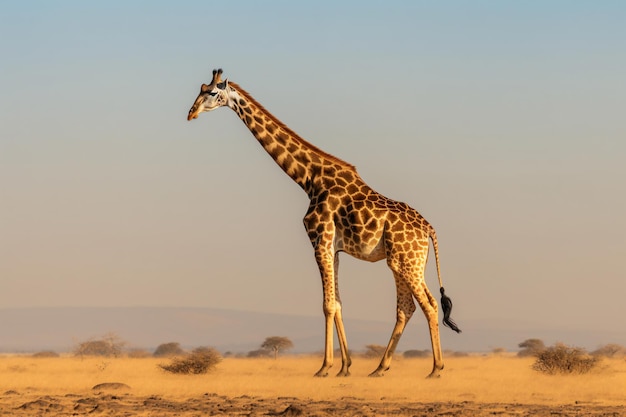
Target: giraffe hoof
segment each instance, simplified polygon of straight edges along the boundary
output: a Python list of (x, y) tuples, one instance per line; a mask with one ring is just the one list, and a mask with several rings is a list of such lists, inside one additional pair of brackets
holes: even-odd
[(338, 373), (337, 373), (336, 377), (347, 377), (351, 375), (349, 371), (348, 370), (344, 371), (343, 370)]
[(444, 368), (444, 365), (442, 364), (440, 365), (436, 365), (434, 366), (432, 371), (427, 377), (427, 379), (431, 379), (438, 378), (441, 376), (441, 372)]
[(384, 372), (380, 370), (376, 370), (368, 375), (370, 377), (382, 377), (384, 376)]
[(328, 372), (326, 371), (321, 371), (322, 370), (318, 371), (318, 372), (314, 374), (314, 377), (326, 377), (328, 376)]

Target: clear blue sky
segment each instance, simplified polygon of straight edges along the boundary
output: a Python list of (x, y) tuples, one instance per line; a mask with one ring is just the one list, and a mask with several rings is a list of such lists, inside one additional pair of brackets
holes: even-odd
[[(523, 321), (538, 327), (589, 328), (613, 333), (625, 344), (626, 290), (626, 118), (626, 3), (573, 1), (378, 2), (192, 1), (183, 2), (143, 1), (118, 2), (48, 1), (1, 2), (0, 25), (0, 307), (65, 306), (197, 306), (321, 316), (321, 289), (317, 269), (301, 221), (308, 203), (305, 194), (270, 160), (232, 111), (224, 108), (188, 123), (185, 118), (202, 82), (209, 82), (212, 68), (220, 67), (282, 121), (317, 146), (356, 165), (363, 178), (379, 192), (412, 205), (438, 229), (444, 284), (455, 302), (455, 317), (459, 324), (493, 318), (512, 324)], [(346, 317), (394, 320), (396, 290), (384, 263), (368, 264), (342, 257), (340, 281)], [(434, 268), (429, 265), (427, 282), (436, 291)], [(426, 336), (424, 319), (416, 314), (415, 320)]]

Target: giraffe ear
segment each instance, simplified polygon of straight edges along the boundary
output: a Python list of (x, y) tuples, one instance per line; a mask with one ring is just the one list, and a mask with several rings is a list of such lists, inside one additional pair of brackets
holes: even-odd
[(201, 92), (204, 93), (208, 91), (209, 89), (209, 85), (207, 85), (203, 83), (201, 86)]
[(228, 79), (226, 79), (220, 83), (217, 84), (217, 87), (223, 90), (228, 86)]

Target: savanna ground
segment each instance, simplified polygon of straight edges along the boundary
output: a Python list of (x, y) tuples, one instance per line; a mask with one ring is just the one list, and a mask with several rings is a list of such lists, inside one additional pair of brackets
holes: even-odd
[[(321, 363), (321, 358), (306, 356), (284, 356), (277, 359), (226, 358), (210, 373), (202, 375), (175, 375), (164, 372), (158, 365), (168, 363), (167, 359), (145, 358), (36, 358), (5, 355), (0, 357), (0, 416), (78, 416), (87, 415), (110, 416), (258, 416), (271, 415), (294, 416), (398, 416), (626, 416), (626, 361), (622, 359), (604, 359), (598, 368), (586, 375), (547, 376), (530, 369), (534, 359), (498, 356), (474, 356), (446, 359), (446, 367), (440, 379), (425, 379), (431, 368), (431, 359), (395, 359), (384, 378), (368, 378), (367, 374), (378, 366), (375, 359), (354, 358), (351, 378), (316, 378), (312, 376)], [(128, 386), (120, 388), (92, 387), (104, 383), (122, 383)]]

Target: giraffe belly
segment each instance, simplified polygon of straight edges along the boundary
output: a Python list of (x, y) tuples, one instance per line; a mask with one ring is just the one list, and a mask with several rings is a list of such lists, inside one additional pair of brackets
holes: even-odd
[(358, 259), (372, 262), (376, 262), (386, 258), (386, 254), (384, 242), (381, 235), (381, 238), (368, 242), (362, 242), (344, 241), (339, 245), (335, 245), (342, 251)]

